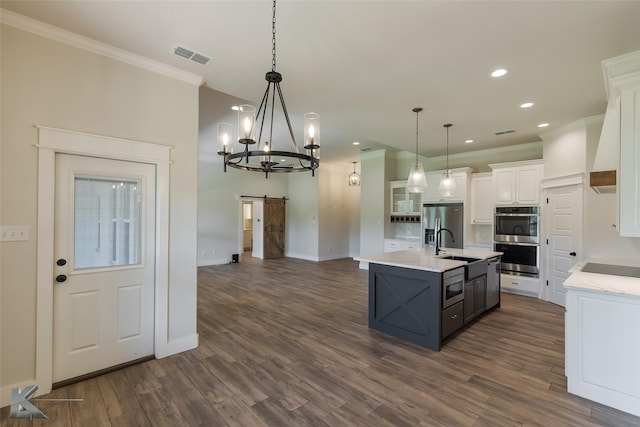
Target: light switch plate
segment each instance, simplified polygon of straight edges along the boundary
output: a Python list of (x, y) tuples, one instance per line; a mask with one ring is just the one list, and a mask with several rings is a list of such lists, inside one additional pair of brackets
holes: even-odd
[(29, 226), (0, 226), (0, 241), (25, 241), (29, 240)]

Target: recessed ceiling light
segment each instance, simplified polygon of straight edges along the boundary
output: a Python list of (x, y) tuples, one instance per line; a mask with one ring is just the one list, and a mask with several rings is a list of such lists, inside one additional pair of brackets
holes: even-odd
[(520, 108), (522, 108), (524, 109), (532, 107), (534, 104), (533, 102), (526, 102), (522, 104), (521, 103)]
[(549, 125), (549, 123), (541, 123), (537, 125), (540, 129), (541, 128), (548, 127)]
[(233, 106), (230, 108), (234, 111), (238, 111), (239, 110), (239, 106)]
[(468, 139), (464, 141), (466, 144), (472, 143), (475, 141), (472, 139)]
[(500, 77), (501, 77), (507, 74), (508, 72), (506, 69), (500, 68), (495, 70), (491, 73), (491, 76), (495, 78)]
[(361, 144), (359, 143), (361, 142), (356, 141), (352, 143), (352, 144), (356, 146)]

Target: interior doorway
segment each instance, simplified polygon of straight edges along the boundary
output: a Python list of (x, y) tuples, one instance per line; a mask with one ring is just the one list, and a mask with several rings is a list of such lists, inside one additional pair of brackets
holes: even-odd
[(238, 247), (242, 255), (262, 259), (285, 257), (285, 233), (286, 223), (285, 206), (286, 198), (273, 198), (265, 197), (242, 196), (239, 207), (240, 222)]
[(242, 220), (243, 242), (243, 253), (250, 256), (253, 249), (253, 201), (242, 201)]

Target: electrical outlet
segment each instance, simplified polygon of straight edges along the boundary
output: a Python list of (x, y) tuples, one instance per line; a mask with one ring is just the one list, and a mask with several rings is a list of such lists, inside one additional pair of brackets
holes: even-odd
[(29, 240), (29, 226), (0, 226), (0, 241), (25, 241)]

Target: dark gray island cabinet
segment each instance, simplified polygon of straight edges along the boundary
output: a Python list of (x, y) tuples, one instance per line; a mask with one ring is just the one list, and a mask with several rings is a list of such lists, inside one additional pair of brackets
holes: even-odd
[[(369, 327), (410, 342), (434, 350), (439, 350), (441, 339), (441, 306), (442, 273), (369, 263), (369, 312), (368, 321)], [(460, 315), (461, 325), (463, 319)]]
[(401, 253), (395, 252), (393, 261), (387, 262), (383, 255), (364, 258), (360, 260), (368, 262), (369, 276), (369, 299), (368, 324), (370, 328), (435, 351), (439, 351), (444, 340), (465, 325), (475, 321), (481, 313), (500, 305), (499, 290), (499, 275), (491, 274), (499, 261), (499, 253), (490, 253), (479, 259), (473, 265), (450, 261), (439, 258), (425, 260), (425, 256), (419, 256), (413, 251), (403, 251), (407, 257), (414, 257), (414, 261), (408, 261), (406, 265), (396, 259)]

